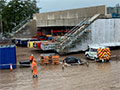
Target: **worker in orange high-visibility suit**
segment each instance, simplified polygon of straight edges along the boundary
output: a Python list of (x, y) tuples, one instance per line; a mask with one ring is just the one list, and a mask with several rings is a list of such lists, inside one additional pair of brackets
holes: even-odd
[(35, 60), (36, 59), (33, 59), (32, 64), (32, 69), (33, 73), (32, 71), (33, 77), (33, 78), (35, 77), (39, 77), (37, 75), (38, 73), (37, 68), (37, 64)]
[(34, 58), (32, 53), (30, 57), (29, 58), (31, 64)]

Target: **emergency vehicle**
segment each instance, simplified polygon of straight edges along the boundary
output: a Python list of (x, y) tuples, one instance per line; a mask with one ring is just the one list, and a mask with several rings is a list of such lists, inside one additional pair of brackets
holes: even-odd
[(89, 59), (93, 59), (92, 60), (106, 62), (110, 60), (111, 53), (110, 55), (110, 49), (108, 47), (100, 46), (89, 46), (88, 51), (85, 52), (85, 56)]

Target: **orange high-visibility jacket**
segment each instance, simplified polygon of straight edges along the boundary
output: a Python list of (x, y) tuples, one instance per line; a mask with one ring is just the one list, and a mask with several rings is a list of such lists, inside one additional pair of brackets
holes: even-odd
[(31, 55), (29, 59), (32, 60), (33, 60), (34, 57), (32, 56)]
[(32, 72), (33, 75), (37, 75), (38, 73), (37, 68), (37, 64), (34, 60), (32, 63), (33, 74)]

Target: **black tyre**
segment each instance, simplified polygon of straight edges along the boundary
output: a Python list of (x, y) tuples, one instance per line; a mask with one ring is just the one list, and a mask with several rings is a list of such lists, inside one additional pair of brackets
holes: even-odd
[(86, 58), (89, 59), (90, 59), (90, 57), (87, 53), (86, 55)]

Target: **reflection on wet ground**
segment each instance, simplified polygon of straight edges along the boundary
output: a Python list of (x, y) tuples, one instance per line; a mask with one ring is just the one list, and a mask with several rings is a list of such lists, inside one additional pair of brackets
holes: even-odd
[(31, 68), (18, 68), (11, 72), (8, 70), (0, 70), (0, 90), (74, 90), (72, 89), (79, 90), (120, 90), (120, 64), (119, 60), (117, 63), (114, 61), (109, 62), (111, 63), (90, 63), (88, 68), (86, 65), (78, 66), (80, 65), (65, 67), (65, 68), (63, 71), (61, 65), (51, 65), (45, 66), (47, 65), (39, 66), (38, 65), (38, 69), (39, 75), (38, 73), (38, 78), (32, 78)]

